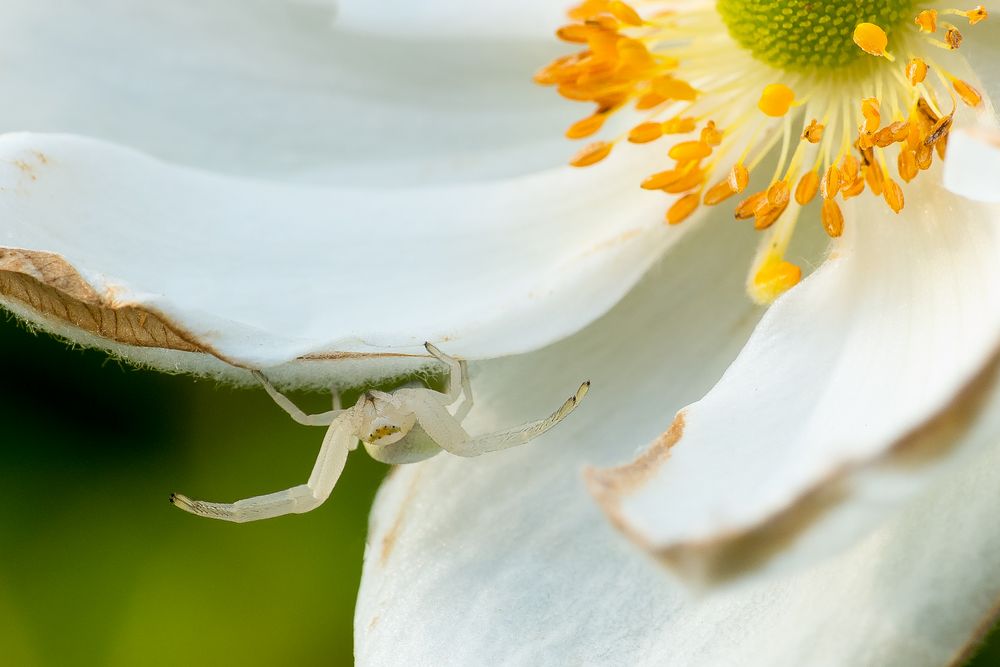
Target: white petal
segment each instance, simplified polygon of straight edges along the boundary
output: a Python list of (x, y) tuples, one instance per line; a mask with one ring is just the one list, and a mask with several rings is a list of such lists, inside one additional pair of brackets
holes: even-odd
[[(539, 441), (516, 450), (469, 461), (447, 456), (397, 470), (380, 493), (373, 515), (356, 620), (356, 653), (359, 665), (536, 664), (689, 665), (943, 665), (958, 652), (1000, 594), (1000, 531), (995, 530), (995, 509), (1000, 499), (1000, 448), (923, 494), (866, 540), (828, 562), (796, 574), (699, 598), (690, 596), (645, 555), (633, 549), (603, 522), (578, 477), (583, 464), (624, 458), (633, 444), (662, 431), (664, 416), (706, 390), (753, 326), (756, 311), (747, 304), (741, 286), (751, 238), (729, 239), (733, 226), (706, 227), (672, 254), (670, 263), (639, 287), (608, 316), (570, 340), (531, 355), (479, 365), (473, 382), (479, 398), (469, 431), (503, 426), (547, 411), (585, 374), (594, 380), (591, 394), (572, 416)], [(685, 513), (683, 500), (671, 509)]]
[(523, 0), (479, 1), (473, 8), (468, 0), (434, 0), (430, 2), (413, 2), (409, 0), (339, 0), (336, 22), (351, 29), (376, 34), (391, 34), (411, 38), (416, 35), (432, 35), (440, 39), (462, 37), (471, 34), (486, 37), (490, 36), (519, 37), (538, 40), (551, 39), (554, 30), (567, 21), (566, 12), (574, 3), (564, 0)]
[[(770, 567), (811, 559), (847, 544), (922, 486), (953, 451), (954, 441), (978, 406), (962, 391), (974, 385), (996, 353), (1000, 337), (1000, 210), (969, 202), (927, 182), (906, 191), (910, 201), (897, 219), (874, 199), (848, 213), (847, 232), (825, 265), (771, 308), (737, 360), (709, 394), (680, 413), (672, 429), (631, 465), (593, 475), (594, 491), (613, 520), (641, 544), (691, 577), (728, 577), (771, 560)], [(963, 411), (961, 421), (949, 409)]]
[(949, 135), (948, 151), (944, 172), (944, 184), (950, 191), (976, 201), (1000, 202), (1000, 130), (986, 127), (955, 130)]
[(8, 0), (0, 27), (0, 85), (4, 92), (0, 131), (47, 131), (80, 133), (128, 145), (169, 160), (233, 173), (301, 181), (337, 183), (419, 183), (477, 179), (522, 173), (563, 163), (573, 150), (562, 138), (562, 130), (578, 109), (531, 82), (531, 75), (561, 49), (553, 37), (528, 43), (495, 33), (490, 39), (472, 33), (448, 42), (412, 32), (410, 39), (352, 34), (335, 25), (332, 2), (276, 2), (272, 0), (173, 0), (169, 2)]
[[(688, 225), (668, 229), (662, 222), (664, 198), (636, 187), (660, 157), (653, 152), (627, 146), (614, 160), (583, 171), (566, 167), (521, 178), (478, 184), (384, 190), (306, 187), (231, 178), (166, 165), (129, 150), (71, 136), (24, 134), (0, 136), (0, 208), (4, 216), (1, 293), (12, 310), (78, 341), (107, 346), (135, 359), (171, 368), (213, 371), (212, 358), (243, 367), (264, 368), (287, 365), (285, 380), (305, 381), (324, 372), (316, 361), (379, 355), (398, 361), (412, 355), (425, 359), (422, 343), (429, 339), (451, 354), (472, 358), (488, 358), (530, 350), (572, 333), (611, 307)], [(166, 356), (160, 347), (181, 352)]]

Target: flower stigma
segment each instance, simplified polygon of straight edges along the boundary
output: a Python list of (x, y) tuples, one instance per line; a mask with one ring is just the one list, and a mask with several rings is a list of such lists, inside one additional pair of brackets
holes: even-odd
[[(761, 305), (770, 303), (801, 280), (802, 270), (784, 259), (802, 210), (811, 207), (829, 237), (841, 237), (847, 223), (839, 203), (868, 192), (897, 214), (905, 207), (904, 187), (945, 154), (954, 116), (960, 105), (980, 110), (987, 106), (960, 51), (963, 30), (989, 18), (984, 6), (958, 10), (923, 0), (724, 0), (713, 2), (643, 2), (633, 6), (617, 0), (586, 0), (569, 11), (571, 22), (556, 31), (560, 40), (581, 46), (581, 52), (559, 58), (536, 73), (535, 82), (553, 87), (566, 99), (595, 104), (594, 112), (568, 127), (566, 137), (577, 140), (596, 136), (617, 113), (628, 129), (611, 138), (590, 143), (571, 159), (570, 165), (585, 168), (605, 160), (619, 143), (666, 143), (666, 169), (650, 175), (640, 187), (674, 196), (665, 214), (666, 224), (681, 224), (701, 206), (716, 206), (739, 194), (734, 207), (735, 219), (751, 222), (764, 235), (746, 283), (749, 296)], [(768, 157), (776, 157), (776, 166), (762, 189), (750, 188), (751, 178)]]

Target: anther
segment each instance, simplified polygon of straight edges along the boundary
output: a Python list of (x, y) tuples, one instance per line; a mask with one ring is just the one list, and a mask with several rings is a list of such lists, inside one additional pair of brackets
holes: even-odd
[(950, 27), (946, 33), (944, 41), (951, 50), (958, 50), (964, 38), (959, 30), (954, 27)]
[(842, 236), (844, 226), (844, 219), (842, 211), (838, 203), (832, 199), (825, 199), (822, 206), (821, 219), (824, 229), (830, 237), (835, 238)]
[(700, 196), (696, 194), (689, 194), (679, 199), (669, 208), (666, 216), (667, 222), (671, 225), (675, 225), (681, 223), (687, 218), (696, 210), (700, 203)]
[(957, 79), (952, 83), (955, 89), (962, 99), (968, 106), (973, 107), (979, 106), (982, 102), (982, 96), (979, 91), (963, 80)]
[(613, 148), (613, 143), (601, 141), (589, 145), (582, 150), (570, 161), (570, 165), (576, 167), (585, 167), (595, 164), (608, 156)]
[(738, 204), (735, 210), (735, 218), (738, 220), (743, 220), (755, 217), (757, 209), (766, 204), (767, 192), (763, 191), (752, 195)]
[(653, 91), (667, 100), (686, 101), (692, 101), (696, 99), (698, 94), (696, 90), (688, 83), (670, 76), (665, 76), (655, 79), (652, 83)]
[(824, 175), (820, 187), (822, 195), (825, 199), (833, 199), (841, 189), (842, 175), (836, 165), (830, 165)]
[(888, 37), (885, 31), (880, 27), (871, 23), (861, 23), (855, 29), (853, 36), (854, 42), (863, 50), (871, 55), (879, 57), (884, 57), (890, 61), (894, 61), (894, 57), (887, 51), (888, 41)]
[(893, 211), (898, 214), (904, 208), (904, 195), (901, 187), (896, 181), (887, 176), (884, 183), (884, 199)]
[(867, 98), (862, 101), (862, 113), (865, 119), (865, 131), (869, 134), (873, 133), (879, 128), (881, 121), (879, 100), (875, 98)]
[(652, 142), (660, 138), (663, 134), (663, 127), (662, 123), (656, 122), (647, 122), (634, 127), (629, 133), (628, 138), (628, 142), (640, 144)]
[(708, 206), (714, 206), (724, 201), (730, 197), (735, 193), (730, 183), (728, 178), (721, 181), (707, 191), (704, 198), (704, 204)]
[(916, 159), (916, 153), (912, 150), (907, 148), (900, 151), (897, 161), (898, 173), (903, 180), (908, 183), (916, 177), (919, 171)]
[(920, 27), (921, 32), (928, 33), (934, 33), (937, 29), (938, 11), (931, 9), (920, 12), (915, 19), (915, 23)]
[(625, 24), (638, 27), (643, 25), (644, 22), (635, 9), (623, 2), (616, 0), (608, 4), (608, 11), (620, 21)]
[(748, 169), (741, 163), (733, 166), (729, 174), (728, 179), (731, 187), (735, 193), (742, 193), (746, 188), (749, 182), (750, 175)]
[(813, 119), (802, 133), (801, 138), (813, 144), (819, 143), (822, 139), (824, 133), (825, 127), (815, 119)]
[(772, 257), (767, 259), (753, 277), (750, 293), (756, 302), (763, 304), (768, 304), (772, 302), (779, 296), (800, 282), (802, 275), (801, 268), (778, 257)]
[(974, 25), (988, 18), (988, 12), (982, 4), (973, 9), (965, 12), (965, 16), (968, 18), (970, 25)]
[(685, 134), (693, 131), (697, 128), (696, 119), (688, 117), (675, 117), (667, 120), (663, 124), (663, 134)]
[(915, 86), (923, 82), (926, 78), (928, 67), (925, 61), (920, 58), (913, 58), (908, 63), (905, 71), (906, 77), (911, 85)]
[(800, 180), (796, 188), (795, 199), (799, 205), (804, 206), (811, 202), (815, 197), (818, 191), (820, 184), (820, 178), (818, 173), (814, 171), (808, 171)]
[(791, 88), (783, 84), (769, 84), (764, 89), (758, 103), (758, 108), (765, 114), (772, 117), (782, 117), (787, 113), (795, 99), (795, 95)]
[(575, 139), (584, 138), (592, 135), (599, 131), (603, 126), (608, 116), (606, 113), (598, 113), (575, 122), (567, 129), (565, 136), (570, 139)]
[(695, 160), (707, 157), (712, 154), (712, 147), (701, 141), (687, 141), (675, 145), (671, 148), (668, 154), (672, 159), (679, 160)]

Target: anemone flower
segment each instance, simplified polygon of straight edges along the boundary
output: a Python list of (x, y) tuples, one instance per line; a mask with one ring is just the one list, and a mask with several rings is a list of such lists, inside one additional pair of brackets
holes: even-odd
[[(326, 4), (243, 2), (133, 4), (108, 0), (78, 8), (33, 1), (9, 7), (3, 29), (7, 84), (5, 128), (33, 132), (0, 136), (4, 247), (0, 251), (0, 299), (13, 313), (58, 335), (154, 367), (244, 381), (257, 369), (284, 386), (353, 385), (426, 366), (425, 340), (472, 364), (476, 402), (465, 424), (486, 431), (530, 418), (586, 376), (595, 383), (586, 404), (537, 443), (471, 460), (444, 455), (399, 469), (383, 487), (374, 510), (356, 618), (356, 653), (361, 664), (945, 664), (958, 661), (990, 622), (1000, 591), (1000, 532), (992, 529), (998, 490), (1000, 271), (995, 133), (989, 8), (947, 9), (929, 1), (626, 3), (586, 0), (557, 34), (584, 51), (563, 56), (546, 44), (561, 7), (547, 3), (343, 3), (333, 29)], [(572, 138), (602, 135), (563, 167), (555, 129), (567, 111), (526, 81), (538, 62), (555, 58), (535, 79), (596, 108), (566, 132)]]

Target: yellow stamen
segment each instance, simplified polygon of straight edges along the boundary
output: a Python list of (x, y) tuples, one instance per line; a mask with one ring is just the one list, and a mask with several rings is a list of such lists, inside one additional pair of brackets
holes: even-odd
[(842, 211), (840, 207), (834, 199), (824, 199), (821, 212), (821, 219), (824, 229), (830, 237), (835, 238), (842, 236), (844, 226), (844, 219)]
[(749, 182), (750, 175), (748, 170), (741, 162), (732, 167), (728, 179), (731, 187), (735, 193), (742, 193), (746, 188)]
[(646, 122), (635, 127), (629, 132), (628, 139), (629, 142), (639, 144), (651, 142), (660, 138), (663, 134), (663, 124), (656, 122)]
[(923, 82), (926, 78), (928, 68), (926, 62), (920, 58), (913, 58), (908, 63), (905, 72), (908, 81), (914, 86)]
[(633, 26), (642, 26), (644, 22), (637, 12), (632, 7), (625, 3), (617, 0), (612, 2), (608, 6), (608, 11), (620, 21), (625, 24)]
[(613, 144), (609, 142), (600, 141), (589, 145), (582, 150), (570, 161), (570, 165), (576, 167), (585, 167), (595, 164), (608, 156), (613, 148)]
[(689, 194), (676, 201), (669, 209), (666, 216), (667, 222), (671, 225), (679, 224), (691, 215), (696, 210), (700, 203), (700, 196), (696, 194)]
[(862, 114), (865, 119), (865, 132), (870, 134), (876, 131), (879, 127), (881, 122), (880, 107), (878, 99), (874, 98), (867, 98), (862, 101)]
[(945, 42), (951, 50), (958, 50), (964, 38), (960, 31), (954, 27), (950, 27), (946, 33)]
[(920, 12), (915, 19), (915, 23), (920, 27), (921, 32), (928, 33), (934, 33), (937, 29), (938, 11), (931, 9)]
[(607, 118), (607, 114), (602, 114), (598, 113), (580, 120), (576, 122), (567, 129), (565, 136), (570, 139), (576, 139), (588, 137), (599, 131), (603, 126)]
[(813, 119), (803, 132), (801, 138), (813, 144), (819, 143), (822, 139), (824, 133), (825, 127), (815, 119)]
[(956, 79), (953, 83), (955, 89), (966, 104), (971, 107), (978, 107), (982, 102), (982, 97), (981, 93), (965, 81)]
[(672, 158), (676, 160), (693, 160), (702, 159), (711, 155), (712, 149), (709, 145), (701, 141), (688, 141), (677, 144), (671, 148), (668, 154)]
[(783, 84), (769, 84), (764, 89), (758, 104), (758, 108), (765, 114), (772, 117), (781, 117), (787, 114), (794, 101), (795, 97), (794, 93), (791, 88)]
[(801, 268), (776, 256), (768, 258), (755, 274), (750, 289), (752, 298), (757, 302), (763, 304), (770, 304), (782, 294), (800, 282), (802, 275)]
[(871, 23), (861, 23), (855, 29), (853, 36), (854, 41), (862, 50), (871, 55), (879, 57), (884, 57), (890, 61), (895, 61), (894, 57), (887, 51), (888, 41), (888, 37), (885, 31), (880, 27)]
[(799, 205), (804, 206), (810, 203), (815, 197), (818, 191), (820, 184), (820, 178), (817, 172), (811, 171), (803, 175), (796, 189), (795, 196), (796, 201)]
[(893, 211), (898, 214), (904, 206), (904, 195), (902, 189), (898, 183), (891, 178), (886, 176), (884, 186), (884, 196), (885, 200)]

